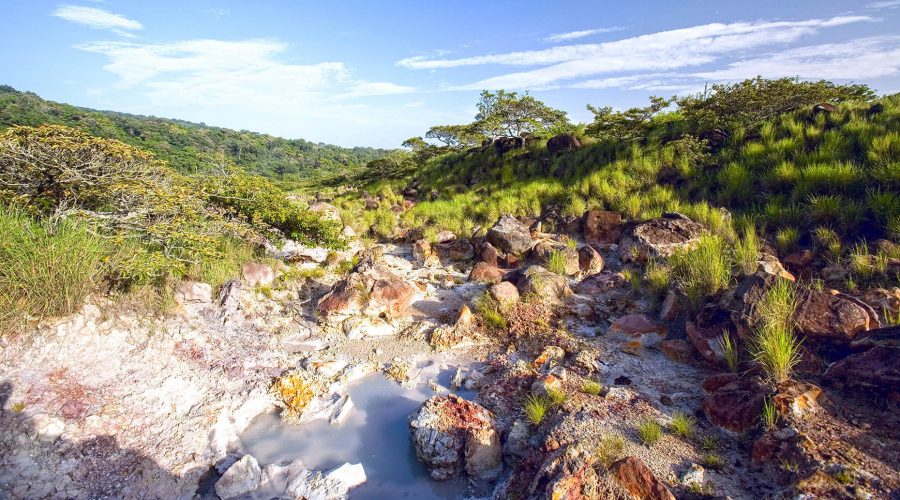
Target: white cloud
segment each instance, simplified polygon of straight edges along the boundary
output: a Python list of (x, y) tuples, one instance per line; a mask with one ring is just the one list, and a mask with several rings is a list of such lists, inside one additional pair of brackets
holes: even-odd
[(423, 56), (404, 59), (397, 64), (412, 69), (433, 69), (480, 65), (543, 66), (539, 68), (496, 76), (455, 88), (460, 89), (492, 89), (501, 88), (526, 89), (545, 88), (565, 82), (596, 75), (635, 72), (652, 72), (669, 71), (716, 62), (725, 57), (734, 57), (767, 46), (788, 44), (831, 27), (874, 20), (866, 16), (840, 16), (828, 19), (815, 19), (800, 21), (762, 21), (758, 22), (714, 23), (638, 36), (610, 42), (553, 47), (542, 50), (523, 51), (453, 59), (430, 59)]
[(66, 5), (58, 8), (53, 14), (55, 16), (65, 20), (90, 27), (94, 29), (101, 29), (110, 30), (124, 36), (134, 36), (128, 31), (139, 30), (143, 29), (143, 25), (139, 22), (105, 10), (97, 8), (82, 6)]
[(593, 35), (613, 32), (622, 30), (622, 27), (612, 27), (608, 28), (601, 28), (575, 31), (564, 33), (556, 34), (546, 37), (543, 41), (552, 42), (562, 42), (587, 37)]
[[(78, 49), (104, 55), (108, 60), (104, 69), (117, 76), (117, 81), (105, 91), (111, 96), (120, 90), (129, 96), (140, 95), (142, 108), (130, 110), (213, 122), (239, 128), (248, 128), (314, 139), (350, 142), (343, 134), (364, 127), (378, 127), (391, 119), (378, 110), (360, 113), (364, 107), (358, 100), (365, 98), (384, 97), (415, 92), (415, 88), (390, 82), (359, 80), (343, 62), (333, 61), (300, 64), (282, 61), (289, 46), (277, 40), (265, 39), (234, 41), (201, 39), (164, 43), (96, 42), (77, 45)], [(376, 125), (368, 122), (377, 118), (383, 120)], [(356, 143), (365, 142), (361, 137)]]
[(895, 8), (900, 6), (900, 0), (885, 0), (883, 1), (878, 1), (867, 4), (866, 7), (876, 10), (891, 9)]

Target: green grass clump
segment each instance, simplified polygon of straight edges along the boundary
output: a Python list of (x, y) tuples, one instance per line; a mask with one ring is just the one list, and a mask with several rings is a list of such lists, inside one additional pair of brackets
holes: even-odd
[(775, 243), (781, 255), (785, 255), (796, 249), (800, 238), (800, 233), (798, 229), (794, 227), (785, 227), (778, 230), (775, 235)]
[(832, 473), (832, 477), (838, 482), (844, 485), (850, 485), (854, 481), (854, 477), (852, 472), (848, 469), (842, 469), (836, 471)]
[(508, 321), (504, 314), (500, 303), (485, 293), (476, 299), (475, 304), (475, 311), (479, 316), (484, 324), (491, 329), (504, 330), (508, 328)]
[(10, 333), (19, 325), (26, 315), (35, 318), (59, 316), (71, 313), (79, 309), (88, 295), (96, 289), (106, 270), (104, 259), (109, 249), (107, 242), (76, 222), (65, 220), (55, 221), (51, 220), (35, 221), (20, 210), (0, 206), (0, 305), (0, 335)]
[(693, 434), (696, 421), (693, 417), (683, 412), (677, 411), (672, 414), (672, 420), (669, 425), (669, 428), (672, 433), (683, 438), (688, 438)]
[(625, 443), (624, 439), (620, 434), (613, 433), (602, 437), (598, 445), (596, 453), (598, 461), (606, 467), (608, 467), (617, 460), (621, 458)]
[(547, 397), (552, 405), (555, 407), (559, 407), (563, 405), (567, 399), (567, 395), (564, 390), (556, 389), (547, 389)]
[(717, 450), (719, 446), (719, 440), (718, 436), (709, 434), (702, 436), (700, 443), (701, 450), (708, 452), (712, 452)]
[(814, 230), (814, 235), (817, 245), (821, 251), (831, 263), (837, 263), (840, 259), (842, 251), (842, 246), (841, 239), (835, 231), (827, 227), (819, 227)]
[(550, 400), (544, 397), (531, 394), (526, 397), (524, 403), (523, 408), (526, 420), (533, 425), (538, 426), (543, 420), (547, 412), (549, 411), (553, 404)]
[(669, 289), (671, 278), (671, 270), (669, 267), (651, 259), (648, 262), (644, 270), (644, 278), (650, 289), (656, 297), (660, 297)]
[(779, 278), (763, 296), (757, 307), (759, 317), (755, 335), (751, 344), (751, 349), (754, 360), (759, 363), (766, 375), (773, 383), (778, 384), (790, 378), (794, 366), (799, 362), (800, 356), (799, 348), (800, 342), (793, 332), (793, 314), (796, 307), (796, 295), (793, 283)]
[(657, 442), (662, 436), (662, 427), (654, 420), (647, 420), (638, 425), (637, 430), (638, 435), (643, 443), (648, 446), (651, 446)]
[(720, 470), (724, 466), (724, 462), (721, 457), (717, 454), (713, 452), (707, 452), (702, 456), (701, 461), (704, 466), (710, 469), (715, 470)]
[(748, 225), (745, 229), (742, 237), (735, 242), (733, 250), (734, 259), (737, 266), (742, 274), (749, 275), (756, 271), (759, 256), (760, 244), (755, 227)]
[(768, 431), (775, 430), (778, 416), (776, 409), (772, 400), (767, 398), (764, 404), (762, 413), (760, 417), (763, 428)]
[(732, 373), (736, 373), (740, 362), (740, 352), (734, 341), (733, 341), (729, 332), (725, 330), (719, 339), (720, 346), (722, 350), (724, 358), (729, 369)]
[(604, 388), (602, 383), (593, 380), (587, 379), (583, 381), (580, 389), (583, 393), (596, 396), (601, 394)]
[(554, 250), (548, 255), (545, 264), (546, 268), (553, 273), (561, 275), (566, 275), (566, 262), (567, 260), (565, 254), (559, 250)]
[(731, 276), (731, 264), (729, 254), (722, 239), (714, 235), (703, 235), (695, 248), (676, 251), (669, 259), (672, 270), (673, 280), (685, 295), (687, 299), (689, 310), (696, 311), (702, 305), (706, 298), (719, 292), (728, 286)]

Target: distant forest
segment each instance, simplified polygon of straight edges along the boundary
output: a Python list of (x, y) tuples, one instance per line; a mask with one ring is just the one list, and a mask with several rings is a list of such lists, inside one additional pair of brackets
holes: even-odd
[(9, 86), (0, 85), (0, 130), (16, 125), (38, 126), (44, 124), (66, 125), (100, 137), (117, 139), (134, 146), (149, 150), (180, 172), (191, 173), (222, 162), (223, 157), (248, 171), (288, 183), (318, 177), (331, 176), (359, 168), (371, 161), (385, 156), (390, 150), (362, 147), (347, 148), (299, 139), (286, 139), (265, 134), (234, 130), (178, 120), (83, 108), (46, 100), (31, 92), (21, 92)]

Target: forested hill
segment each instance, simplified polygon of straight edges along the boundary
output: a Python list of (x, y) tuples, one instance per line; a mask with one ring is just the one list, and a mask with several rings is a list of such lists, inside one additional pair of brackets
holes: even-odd
[(279, 180), (292, 181), (321, 176), (329, 176), (359, 167), (370, 161), (385, 156), (389, 150), (361, 147), (348, 148), (296, 139), (286, 139), (264, 134), (234, 130), (184, 121), (83, 108), (46, 100), (31, 92), (21, 92), (9, 86), (0, 85), (0, 130), (13, 125), (25, 125), (58, 124), (80, 129), (94, 136), (113, 138), (150, 151), (179, 171), (189, 173), (204, 164), (216, 163), (217, 157), (223, 154), (246, 170)]

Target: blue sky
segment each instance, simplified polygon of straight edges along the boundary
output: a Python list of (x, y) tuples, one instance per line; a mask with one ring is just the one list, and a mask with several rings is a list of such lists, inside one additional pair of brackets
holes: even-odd
[(644, 103), (648, 95), (684, 94), (702, 89), (705, 82), (733, 81), (761, 74), (767, 77), (795, 76), (867, 83), (883, 94), (900, 91), (900, 0), (850, 1), (757, 0), (753, 2), (703, 1), (467, 1), (463, 2), (363, 1), (297, 2), (280, 1), (7, 1), (0, 19), (0, 83), (35, 92), (46, 98), (89, 107), (169, 117), (336, 144), (395, 147), (406, 138), (424, 133), (430, 125), (471, 122), (480, 89), (526, 90), (580, 122), (590, 120), (584, 104), (626, 107)]

